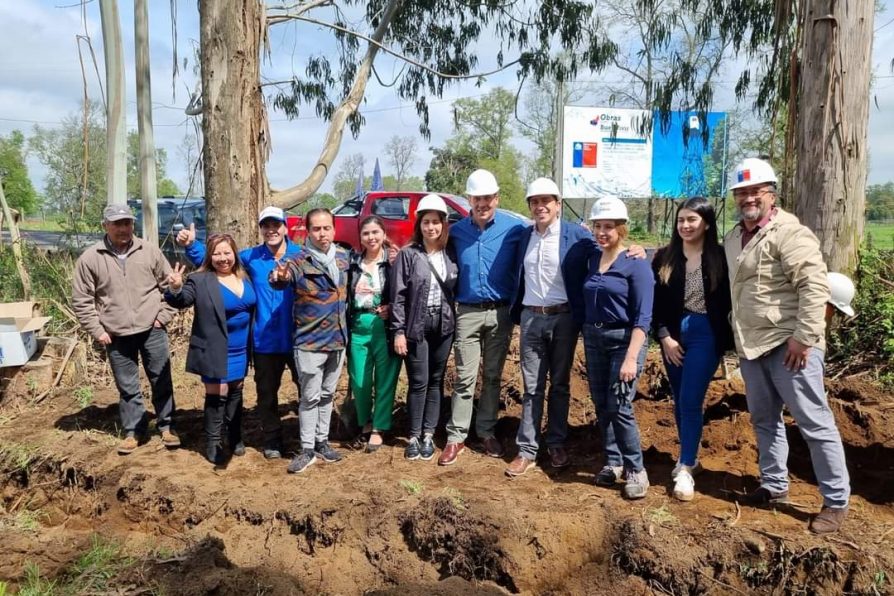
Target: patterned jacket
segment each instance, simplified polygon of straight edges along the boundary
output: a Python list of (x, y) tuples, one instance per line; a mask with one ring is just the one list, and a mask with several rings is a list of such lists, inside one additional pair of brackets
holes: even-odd
[(309, 251), (303, 251), (287, 262), (291, 276), (289, 281), (271, 281), (271, 285), (278, 290), (291, 286), (295, 295), (293, 314), (295, 325), (293, 347), (304, 351), (327, 352), (344, 350), (348, 340), (348, 325), (346, 315), (349, 254), (345, 249), (337, 246), (335, 258), (340, 272), (338, 280), (332, 280), (326, 267), (319, 264)]

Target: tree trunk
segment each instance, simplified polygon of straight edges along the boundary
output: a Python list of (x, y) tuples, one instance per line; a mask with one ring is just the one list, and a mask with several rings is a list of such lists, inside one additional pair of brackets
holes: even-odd
[(155, 150), (152, 119), (151, 85), (150, 68), (147, 0), (136, 0), (134, 9), (137, 110), (138, 116), (140, 188), (142, 204), (143, 239), (154, 246), (158, 245), (157, 195)]
[(867, 136), (874, 11), (874, 1), (807, 0), (802, 36), (800, 75), (797, 104), (797, 153), (795, 183), (795, 214), (818, 235), (829, 270), (850, 273), (856, 268), (860, 241), (863, 234), (868, 151)]
[(107, 204), (127, 204), (126, 163), (125, 84), (123, 50), (120, 27), (120, 19), (116, 0), (100, 0), (100, 8), (104, 50), (107, 99), (106, 103), (107, 153)]
[(268, 146), (267, 120), (260, 87), (260, 50), (265, 37), (265, 18), (262, 3), (258, 0), (201, 0), (199, 4), (204, 151), (203, 158), (209, 232), (227, 232), (233, 235), (240, 247), (252, 244), (257, 240), (257, 214), (265, 203), (268, 192), (265, 170)]
[(23, 300), (28, 301), (31, 299), (31, 282), (29, 274), (25, 266), (21, 248), (21, 238), (19, 232), (17, 223), (12, 215), (11, 211), (6, 200), (2, 185), (2, 178), (0, 178), (0, 207), (5, 218), (10, 232), (10, 240), (17, 269), (21, 279), (23, 290)]

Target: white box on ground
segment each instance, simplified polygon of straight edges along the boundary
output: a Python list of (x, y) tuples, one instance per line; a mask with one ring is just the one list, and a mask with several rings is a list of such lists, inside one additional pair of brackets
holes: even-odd
[(33, 302), (0, 303), (0, 367), (20, 366), (26, 364), (37, 348), (37, 333), (46, 323), (50, 321), (50, 317), (43, 317), (37, 316), (37, 304)]

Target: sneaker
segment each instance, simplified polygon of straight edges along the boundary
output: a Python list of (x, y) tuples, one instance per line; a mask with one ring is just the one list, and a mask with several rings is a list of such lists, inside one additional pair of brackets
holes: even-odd
[(626, 471), (625, 478), (626, 482), (623, 488), (623, 495), (629, 499), (638, 499), (643, 498), (647, 495), (647, 491), (649, 487), (649, 482), (647, 473), (645, 469), (638, 472)]
[(270, 443), (265, 446), (263, 450), (263, 454), (264, 458), (269, 460), (282, 458), (282, 453), (283, 449), (281, 443), (277, 442), (278, 443)]
[(691, 501), (694, 496), (694, 480), (686, 465), (684, 466), (675, 477), (675, 485), (673, 491), (673, 496), (680, 501)]
[(684, 467), (687, 468), (691, 476), (695, 476), (704, 471), (701, 465), (698, 461), (692, 466), (686, 466), (679, 461), (678, 460), (671, 473), (671, 478), (675, 481), (679, 473)]
[(343, 456), (337, 451), (331, 447), (327, 440), (321, 443), (317, 443), (314, 449), (315, 455), (319, 457), (324, 461), (328, 463), (332, 463), (340, 461)]
[(623, 471), (623, 467), (617, 466), (604, 466), (596, 476), (595, 483), (597, 486), (608, 487), (613, 487), (622, 477)]
[(762, 486), (754, 491), (740, 496), (739, 501), (743, 504), (756, 507), (778, 504), (789, 503), (789, 495), (788, 491), (777, 492), (773, 492)]
[(809, 527), (812, 532), (819, 535), (834, 533), (839, 530), (848, 513), (848, 507), (838, 508), (823, 506), (820, 513), (815, 516), (811, 521)]
[(138, 446), (138, 441), (134, 435), (128, 435), (125, 439), (121, 441), (118, 446), (117, 451), (118, 455), (126, 455), (130, 454), (135, 451)]
[(421, 458), (421, 448), (419, 439), (416, 437), (412, 437), (409, 442), (405, 450), (404, 455), (405, 459), (410, 460), (415, 460)]
[(423, 437), (421, 444), (419, 448), (419, 456), (421, 460), (430, 461), (433, 457), (435, 452), (435, 448), (433, 442), (432, 435), (426, 433)]
[(294, 474), (303, 472), (310, 466), (316, 462), (316, 456), (314, 451), (308, 449), (303, 451), (294, 457), (289, 464), (287, 469), (288, 473)]
[(181, 441), (179, 437), (172, 429), (166, 429), (161, 432), (161, 439), (164, 446), (170, 449), (180, 448), (181, 444)]

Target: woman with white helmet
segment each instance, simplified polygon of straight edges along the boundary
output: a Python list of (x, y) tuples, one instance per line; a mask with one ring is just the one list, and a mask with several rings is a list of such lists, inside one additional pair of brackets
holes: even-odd
[(589, 216), (597, 246), (588, 259), (583, 283), (568, 291), (581, 293), (574, 301), (583, 300), (583, 332), (590, 392), (595, 405), (606, 456), (605, 466), (596, 476), (596, 485), (611, 486), (623, 479), (625, 483), (623, 493), (626, 498), (635, 499), (646, 497), (649, 481), (644, 466), (639, 432), (632, 405), (638, 379), (645, 360), (648, 330), (651, 322), (653, 298), (653, 277), (648, 261), (641, 259), (627, 258), (627, 250), (623, 244), (628, 234), (626, 205), (618, 198), (606, 197), (596, 201)]
[(453, 342), (455, 322), (454, 304), (454, 290), (458, 276), (457, 260), (447, 246), (448, 235), (447, 208), (442, 198), (435, 194), (428, 194), (420, 200), (417, 207), (413, 234), (410, 244), (401, 250), (393, 267), (390, 328), (394, 336), (394, 352), (405, 359), (409, 383), (407, 398), (410, 422), (409, 443), (405, 450), (406, 459), (430, 460), (434, 455), (433, 437), (438, 421), (443, 393), (443, 379), (447, 361)]

